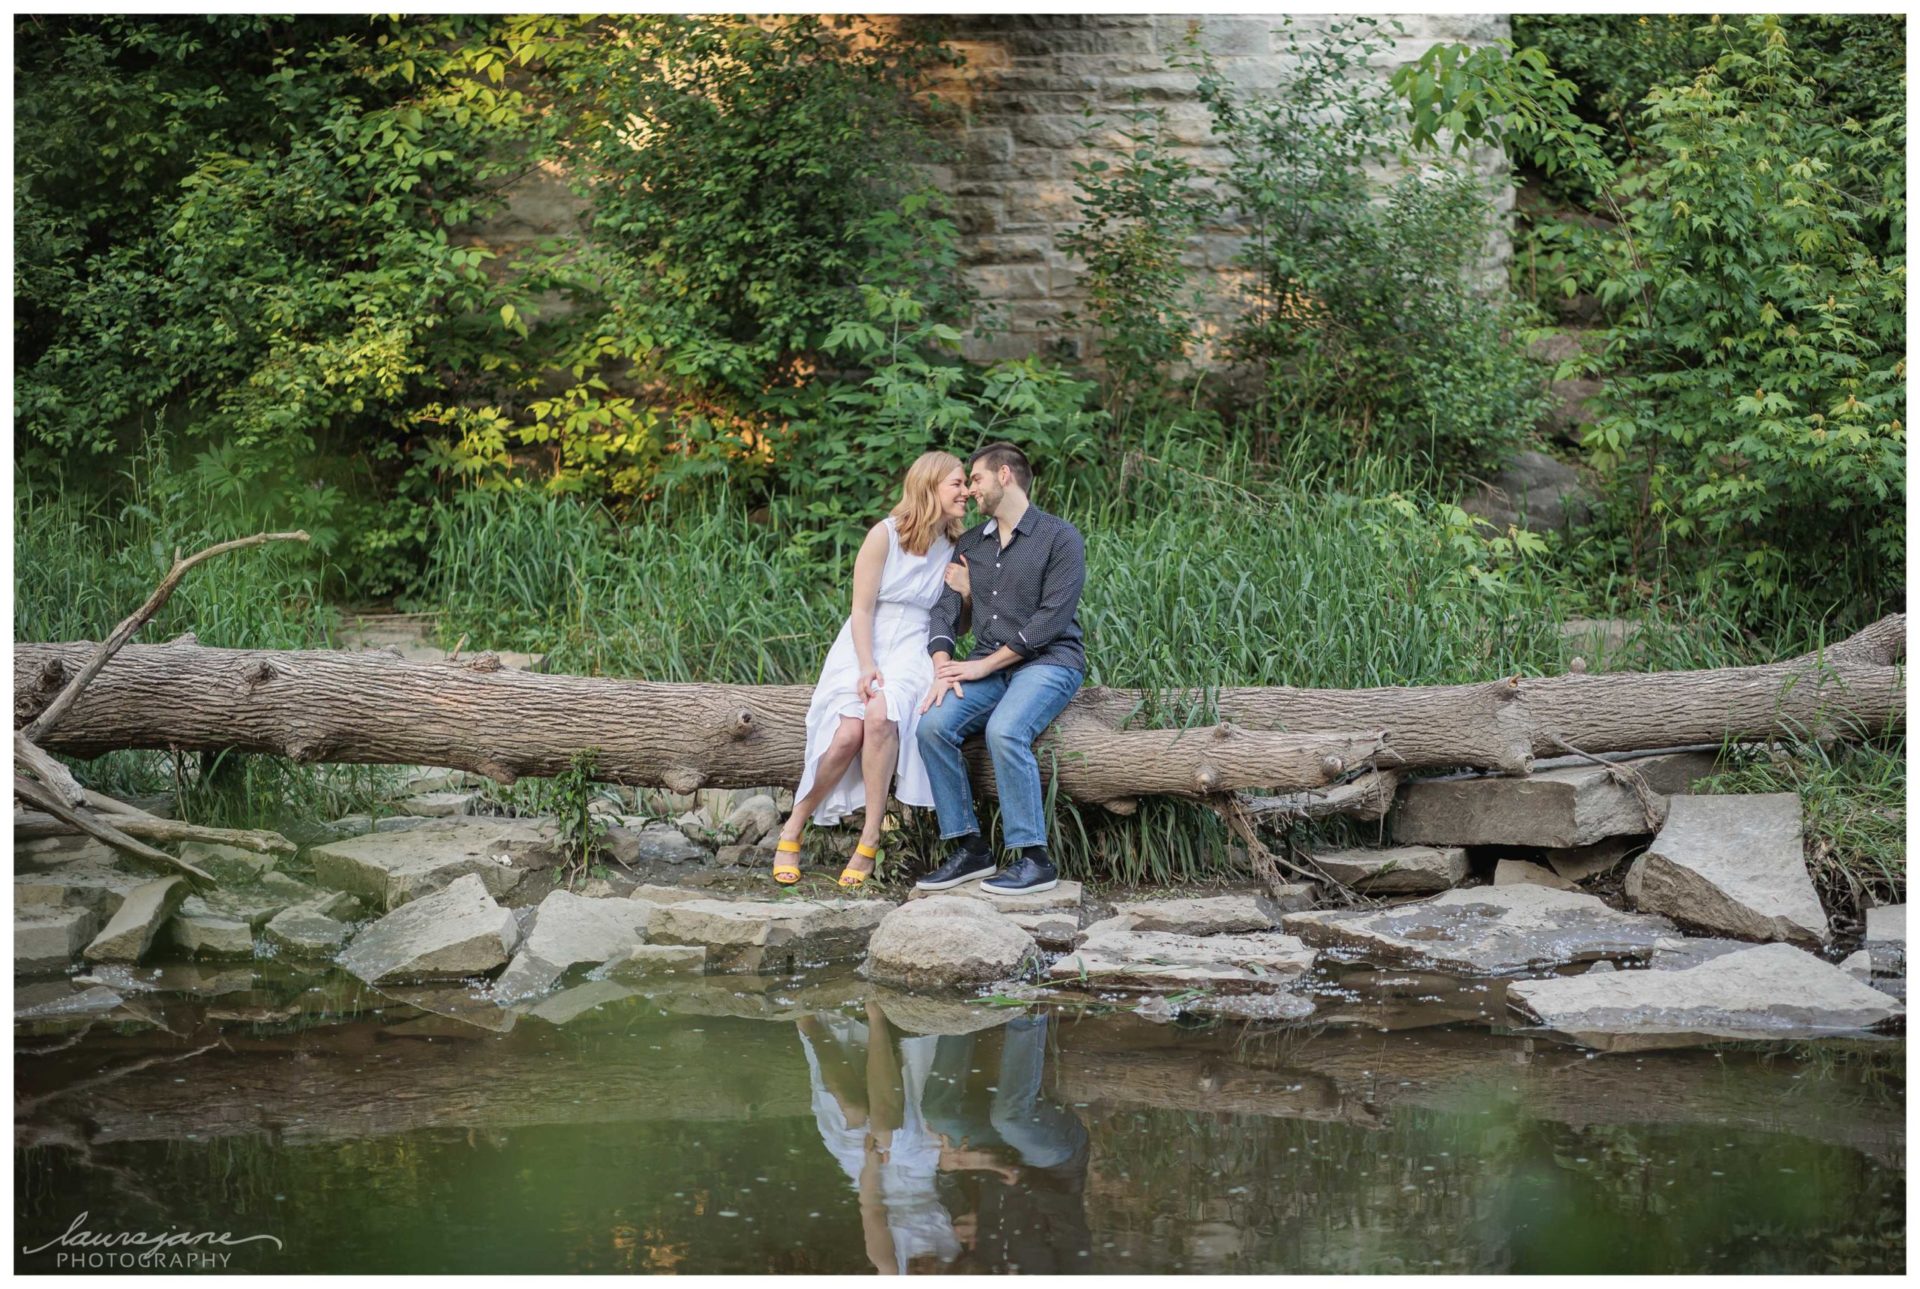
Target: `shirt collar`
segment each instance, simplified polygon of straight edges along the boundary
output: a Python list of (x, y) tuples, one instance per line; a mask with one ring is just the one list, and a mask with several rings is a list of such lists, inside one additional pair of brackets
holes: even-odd
[[(1030, 502), (1026, 510), (1014, 528), (1015, 534), (1033, 534), (1035, 517), (1039, 508)], [(989, 519), (981, 530), (983, 536), (992, 536), (996, 531), (998, 519)]]

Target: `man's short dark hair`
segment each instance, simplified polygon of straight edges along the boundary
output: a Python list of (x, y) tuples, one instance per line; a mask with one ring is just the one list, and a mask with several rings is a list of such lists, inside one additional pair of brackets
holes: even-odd
[(989, 470), (996, 473), (1001, 466), (1010, 467), (1015, 481), (1024, 493), (1031, 491), (1033, 470), (1024, 452), (1014, 445), (1002, 442), (988, 445), (975, 452), (969, 459), (969, 471), (976, 464), (984, 462)]

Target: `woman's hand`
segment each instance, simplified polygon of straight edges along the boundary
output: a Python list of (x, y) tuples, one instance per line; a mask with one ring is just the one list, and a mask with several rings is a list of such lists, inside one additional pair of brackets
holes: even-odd
[(860, 677), (856, 685), (857, 696), (864, 702), (873, 699), (884, 687), (884, 679), (880, 670), (877, 666), (867, 668)]
[(949, 562), (944, 569), (944, 576), (947, 587), (957, 593), (965, 600), (970, 600), (970, 569), (964, 556), (957, 556), (958, 563)]

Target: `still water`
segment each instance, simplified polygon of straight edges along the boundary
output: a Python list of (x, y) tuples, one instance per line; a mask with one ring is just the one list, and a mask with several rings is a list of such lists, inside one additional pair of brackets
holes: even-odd
[(1888, 1042), (1603, 1053), (1499, 1029), (1484, 986), (1418, 994), (1428, 1005), (1359, 1000), (1308, 1026), (1153, 1024), (1118, 1009), (957, 1004), (880, 991), (852, 978), (698, 978), (632, 992), (591, 984), (513, 1017), (455, 987), (374, 992), (350, 980), (273, 979), (267, 964), (228, 972), (181, 967), (111, 1021), (42, 1023), (16, 1028), (16, 1272), (115, 1269), (58, 1240), (63, 1232), (229, 1232), (225, 1263), (204, 1268), (231, 1273), (370, 1272), (1899, 1272), (1905, 1265), (1904, 1045)]

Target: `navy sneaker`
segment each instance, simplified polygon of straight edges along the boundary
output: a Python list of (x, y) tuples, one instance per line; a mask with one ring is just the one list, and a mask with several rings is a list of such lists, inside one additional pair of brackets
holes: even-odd
[(983, 883), (981, 890), (993, 895), (1009, 896), (1044, 892), (1055, 888), (1057, 884), (1057, 869), (1051, 862), (1023, 854), (1008, 870)]
[[(964, 844), (955, 849), (941, 865), (915, 883), (916, 889), (932, 891), (947, 890), (992, 874), (997, 866), (991, 852), (984, 849), (974, 849)], [(977, 833), (972, 840), (977, 844), (979, 839)]]

